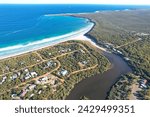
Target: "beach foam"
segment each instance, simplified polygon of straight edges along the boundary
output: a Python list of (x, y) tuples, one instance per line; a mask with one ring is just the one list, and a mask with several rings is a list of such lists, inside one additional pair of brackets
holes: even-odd
[(0, 48), (0, 59), (6, 58), (18, 55), (29, 52), (33, 51), (46, 47), (57, 44), (61, 42), (68, 41), (68, 40), (72, 40), (76, 39), (76, 37), (82, 36), (87, 33), (87, 32), (91, 30), (91, 28), (95, 25), (92, 23), (91, 22), (88, 26), (77, 31), (64, 35), (51, 38), (41, 39), (43, 40), (34, 42), (24, 45), (18, 45), (4, 48)]

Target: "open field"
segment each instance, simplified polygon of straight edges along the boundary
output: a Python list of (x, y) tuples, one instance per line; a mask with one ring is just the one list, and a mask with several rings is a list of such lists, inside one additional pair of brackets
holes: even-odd
[(88, 47), (86, 44), (80, 41), (69, 41), (60, 44), (35, 51), (21, 55), (1, 60), (0, 61), (0, 84), (0, 99), (65, 99), (66, 97), (69, 93), (76, 83), (80, 82), (83, 79), (91, 76), (98, 73), (102, 73), (109, 68), (110, 65), (107, 59), (93, 49)]

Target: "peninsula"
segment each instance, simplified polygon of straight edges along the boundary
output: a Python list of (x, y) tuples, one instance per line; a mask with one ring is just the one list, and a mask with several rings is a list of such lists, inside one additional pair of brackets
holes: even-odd
[(37, 48), (27, 52), (10, 56), (1, 57), (0, 64), (0, 99), (9, 100), (17, 100), (24, 99), (37, 100), (78, 99), (114, 99), (112, 100), (121, 99), (150, 99), (150, 50), (149, 46), (150, 44), (150, 10), (126, 10), (122, 11), (105, 11), (93, 13), (75, 14), (67, 14), (68, 17), (76, 17), (87, 18), (93, 25), (89, 28), (74, 36), (72, 36), (63, 41), (62, 40), (57, 43), (54, 43), (48, 46), (47, 45), (37, 49)]

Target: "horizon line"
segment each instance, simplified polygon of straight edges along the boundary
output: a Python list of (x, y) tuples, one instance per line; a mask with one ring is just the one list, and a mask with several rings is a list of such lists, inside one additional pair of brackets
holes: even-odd
[(105, 4), (97, 3), (99, 4), (94, 3), (96, 4), (92, 3), (0, 3), (0, 5), (8, 5), (6, 4), (11, 5), (123, 5), (121, 6), (126, 5), (142, 6), (150, 6), (150, 4)]

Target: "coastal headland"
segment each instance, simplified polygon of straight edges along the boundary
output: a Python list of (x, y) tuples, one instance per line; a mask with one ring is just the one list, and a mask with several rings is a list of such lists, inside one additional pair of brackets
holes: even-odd
[[(132, 72), (121, 76), (122, 77), (119, 77), (117, 82), (112, 87), (107, 97), (109, 99), (120, 99), (131, 99), (129, 100), (136, 99), (150, 99), (149, 91), (150, 87), (150, 55), (149, 51), (150, 47), (149, 48), (150, 40), (150, 10), (148, 9), (137, 10), (139, 9), (135, 10), (127, 10), (107, 11), (99, 12), (91, 14), (78, 14), (74, 16), (78, 17), (82, 17), (87, 18), (95, 24), (94, 28), (89, 32), (86, 35), (96, 42), (99, 46), (103, 47), (115, 54), (121, 57), (128, 65), (131, 68)], [(121, 65), (120, 68), (122, 68)]]
[[(134, 60), (135, 54), (128, 55), (129, 52), (133, 53), (133, 49), (132, 46), (141, 46), (140, 40), (145, 47), (140, 51), (147, 51), (147, 42), (149, 42), (149, 32), (143, 29), (139, 29), (139, 25), (134, 25), (134, 29), (126, 25), (129, 23), (123, 24), (123, 19), (120, 19), (123, 25), (123, 26), (116, 23), (117, 21), (116, 17), (123, 16), (129, 16), (128, 21), (134, 21), (135, 16), (141, 19), (136, 22), (143, 21), (142, 17), (138, 15), (139, 12), (145, 13), (144, 18), (147, 12), (149, 11), (145, 11), (118, 11), (102, 12), (90, 14), (68, 14), (72, 16), (88, 18), (93, 24), (79, 33), (72, 36), (64, 40), (50, 44), (51, 45), (42, 46), (39, 48), (35, 48), (31, 50), (19, 53), (13, 54), (9, 54), (5, 56), (1, 56), (0, 65), (0, 77), (1, 81), (0, 88), (0, 99), (67, 99), (84, 99), (81, 97), (85, 97), (89, 99), (128, 99), (130, 96), (130, 92), (134, 92), (132, 88), (133, 81), (137, 84), (137, 82), (143, 78), (148, 81), (149, 75), (147, 69), (149, 67), (149, 63), (146, 69), (142, 69), (142, 65), (135, 67), (136, 64)], [(117, 96), (124, 92), (122, 90), (117, 84), (118, 82), (126, 88), (125, 91), (127, 91), (126, 95)], [(128, 83), (126, 87), (123, 84), (124, 80), (121, 75), (125, 76)], [(141, 52), (141, 58), (146, 54)], [(117, 16), (112, 17), (112, 13)], [(130, 16), (131, 13), (134, 16)], [(113, 87), (115, 83), (116, 87)], [(140, 68), (141, 72), (138, 71)], [(141, 23), (143, 25), (147, 25), (145, 24)], [(127, 39), (122, 39), (125, 37)], [(129, 80), (133, 78), (133, 80)], [(110, 18), (112, 21), (111, 23)], [(117, 90), (118, 92), (114, 91)]]

